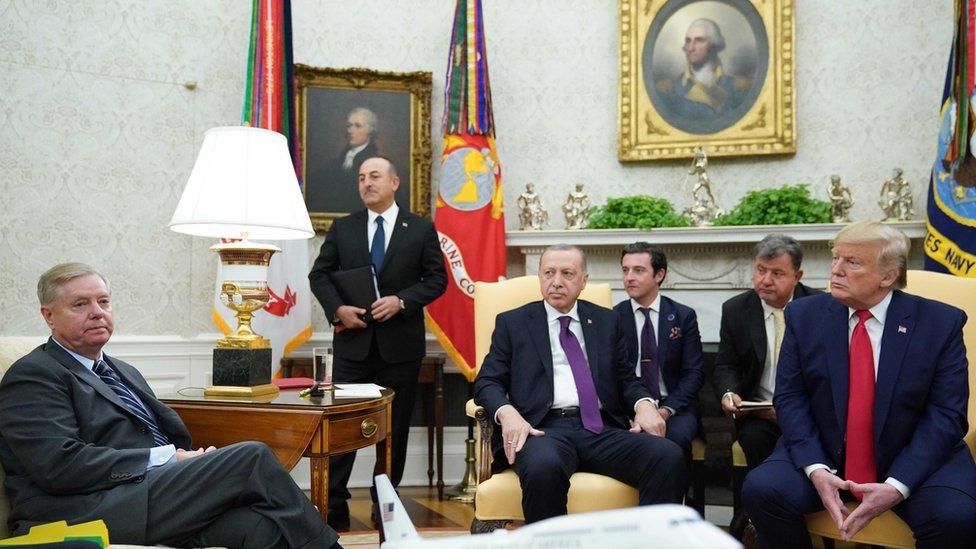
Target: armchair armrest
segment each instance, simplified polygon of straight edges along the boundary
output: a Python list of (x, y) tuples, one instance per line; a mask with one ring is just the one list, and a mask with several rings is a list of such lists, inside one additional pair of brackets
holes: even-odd
[(492, 462), (491, 441), (493, 430), (493, 423), (488, 416), (486, 410), (481, 406), (476, 404), (472, 398), (466, 402), (465, 411), (467, 416), (476, 420), (477, 424), (478, 438), (478, 454), (477, 458), (478, 470), (478, 483), (483, 482), (492, 476), (491, 468)]

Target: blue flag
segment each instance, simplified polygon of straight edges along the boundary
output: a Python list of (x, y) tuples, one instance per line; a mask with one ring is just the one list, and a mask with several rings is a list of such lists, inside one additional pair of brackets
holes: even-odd
[(959, 276), (976, 277), (976, 158), (972, 155), (976, 151), (970, 144), (973, 134), (973, 94), (974, 52), (971, 20), (973, 16), (972, 0), (956, 0), (955, 36), (944, 88), (937, 151), (928, 192), (927, 215), (927, 233), (924, 245), (926, 270), (953, 274)]

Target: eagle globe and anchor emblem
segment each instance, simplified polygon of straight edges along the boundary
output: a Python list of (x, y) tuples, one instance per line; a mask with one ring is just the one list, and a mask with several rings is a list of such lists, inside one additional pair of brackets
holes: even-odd
[(442, 164), (441, 183), (439, 193), (442, 200), (451, 207), (463, 211), (474, 211), (487, 205), (492, 199), (495, 188), (496, 165), (488, 149), (478, 150), (471, 147), (461, 147), (447, 154)]

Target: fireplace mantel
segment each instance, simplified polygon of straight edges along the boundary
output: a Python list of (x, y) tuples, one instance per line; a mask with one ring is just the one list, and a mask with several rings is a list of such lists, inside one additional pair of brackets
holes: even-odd
[[(753, 246), (765, 235), (776, 232), (788, 234), (797, 239), (804, 247), (803, 282), (815, 288), (825, 289), (829, 278), (830, 260), (830, 242), (844, 224), (800, 225), (651, 229), (510, 231), (506, 232), (506, 242), (509, 249), (509, 275), (514, 276), (522, 274), (536, 274), (540, 255), (548, 245), (564, 243), (580, 246), (587, 256), (590, 281), (611, 283), (615, 302), (624, 299), (619, 264), (620, 251), (624, 245), (640, 240), (661, 246), (668, 258), (668, 273), (662, 286), (664, 294), (697, 310), (703, 341), (717, 344), (722, 302), (751, 286)], [(920, 268), (923, 256), (920, 244), (925, 235), (925, 221), (891, 222), (912, 240), (909, 268)]]

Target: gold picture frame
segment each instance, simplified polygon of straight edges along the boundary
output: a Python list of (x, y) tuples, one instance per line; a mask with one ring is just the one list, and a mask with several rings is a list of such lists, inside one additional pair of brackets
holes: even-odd
[(405, 72), (385, 72), (364, 68), (321, 68), (295, 64), (295, 85), (298, 133), (301, 150), (305, 200), (314, 229), (319, 233), (327, 231), (333, 220), (364, 208), (358, 193), (358, 167), (366, 157), (378, 155), (387, 156), (395, 165), (401, 182), (395, 198), (398, 204), (419, 215), (430, 217), (430, 174), (432, 151), (430, 132), (431, 114), (432, 73), (427, 71)]
[[(693, 158), (695, 146), (703, 146), (711, 157), (795, 154), (795, 23), (794, 0), (620, 0), (620, 43), (619, 158), (620, 162)], [(713, 52), (711, 46), (695, 51), (695, 39), (719, 42), (723, 51)], [(712, 81), (707, 85), (700, 83), (711, 75)], [(708, 55), (717, 53), (718, 61)]]

